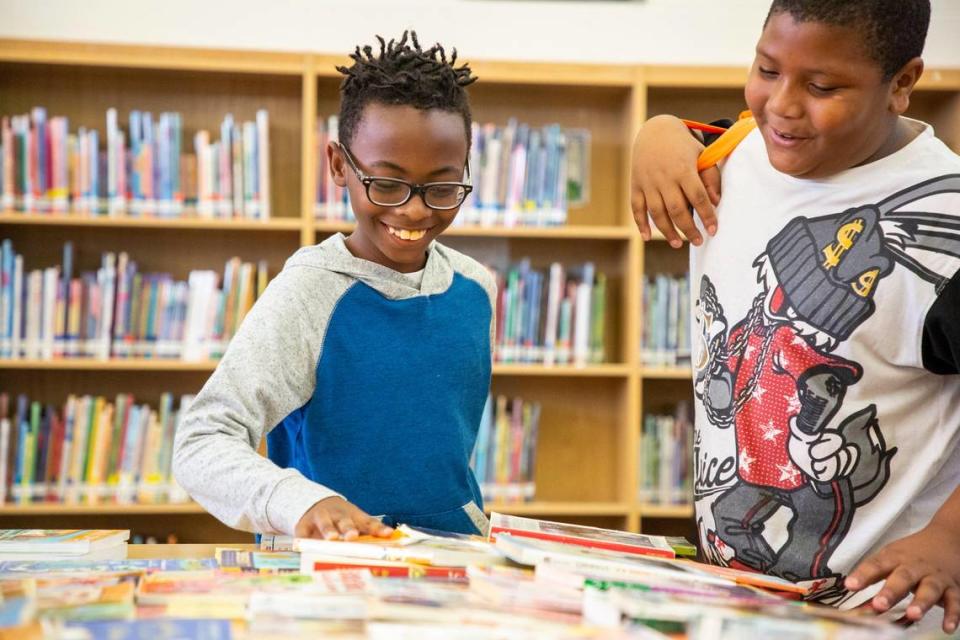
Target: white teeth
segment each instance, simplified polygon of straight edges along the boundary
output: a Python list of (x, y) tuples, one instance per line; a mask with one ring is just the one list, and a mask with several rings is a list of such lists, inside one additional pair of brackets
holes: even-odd
[(401, 239), (409, 241), (415, 241), (424, 237), (426, 233), (426, 230), (419, 230), (399, 229), (386, 225), (390, 234)]

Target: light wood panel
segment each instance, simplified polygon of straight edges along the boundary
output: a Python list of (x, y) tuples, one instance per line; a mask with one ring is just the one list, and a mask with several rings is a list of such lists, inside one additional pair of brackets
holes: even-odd
[(498, 378), (493, 381), (493, 393), (522, 397), (525, 401), (540, 402), (542, 406), (536, 454), (535, 473), (538, 501), (586, 502), (626, 501), (633, 497), (618, 495), (618, 476), (623, 472), (618, 455), (620, 425), (626, 413), (625, 387), (621, 384), (610, 384), (600, 379), (555, 379), (548, 385), (526, 378), (515, 378), (508, 381)]

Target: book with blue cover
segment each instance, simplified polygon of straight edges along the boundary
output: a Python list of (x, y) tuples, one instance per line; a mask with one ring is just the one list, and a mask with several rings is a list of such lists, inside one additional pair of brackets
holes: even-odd
[(190, 638), (194, 640), (230, 640), (232, 634), (230, 621), (222, 619), (148, 619), (76, 622), (69, 624), (68, 628), (86, 630), (92, 638), (109, 638), (113, 640), (179, 640), (183, 638)]

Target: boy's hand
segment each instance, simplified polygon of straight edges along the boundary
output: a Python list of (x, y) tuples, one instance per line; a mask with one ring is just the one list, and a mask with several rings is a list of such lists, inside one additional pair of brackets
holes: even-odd
[(383, 524), (354, 505), (339, 497), (335, 496), (317, 502), (304, 514), (296, 526), (294, 533), (295, 537), (306, 538), (315, 538), (352, 540), (363, 534), (387, 537), (393, 532), (392, 528)]
[(859, 564), (846, 579), (845, 587), (855, 592), (884, 579), (885, 585), (870, 603), (876, 612), (885, 612), (911, 592), (915, 594), (906, 612), (907, 619), (914, 621), (920, 620), (929, 609), (938, 603), (944, 608), (943, 631), (949, 634), (955, 632), (960, 622), (960, 533), (934, 521), (922, 530), (889, 544)]
[(673, 248), (680, 248), (683, 244), (677, 229), (696, 246), (702, 244), (702, 237), (696, 227), (690, 210), (691, 206), (696, 209), (708, 233), (714, 235), (717, 223), (714, 205), (720, 202), (720, 173), (715, 166), (699, 174), (696, 169), (697, 160), (704, 146), (693, 137), (686, 127), (678, 118), (663, 115), (652, 118), (642, 127), (633, 145), (631, 181), (631, 202), (634, 218), (644, 240), (650, 240), (651, 233), (648, 215)]

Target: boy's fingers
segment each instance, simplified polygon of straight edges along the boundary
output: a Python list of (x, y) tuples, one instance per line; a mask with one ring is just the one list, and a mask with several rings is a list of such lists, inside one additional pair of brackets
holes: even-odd
[(711, 200), (714, 205), (718, 205), (720, 200), (721, 192), (721, 175), (718, 166), (712, 166), (702, 171), (699, 175)]
[(353, 518), (348, 515), (340, 516), (336, 523), (338, 531), (344, 540), (353, 540), (359, 536), (359, 532)]
[(922, 580), (915, 591), (915, 595), (908, 607), (906, 613), (908, 618), (915, 621), (921, 619), (925, 613), (941, 600), (946, 587), (942, 582), (934, 578), (928, 577)]
[(712, 205), (709, 210), (709, 216), (705, 216), (703, 212), (698, 208), (704, 227), (711, 236), (715, 235), (718, 226), (717, 219), (716, 208), (719, 204), (720, 198), (720, 175), (719, 170), (714, 166), (703, 171), (699, 175), (709, 200)]
[(952, 586), (946, 590), (942, 598), (942, 602), (944, 610), (943, 629), (945, 633), (951, 634), (955, 632), (960, 624), (960, 587)]
[(696, 174), (685, 178), (681, 183), (681, 187), (685, 197), (695, 210), (703, 223), (704, 227), (710, 234), (709, 229), (716, 227), (716, 215), (714, 207), (704, 185)]
[(649, 241), (651, 236), (649, 221), (646, 205), (646, 200), (643, 195), (639, 190), (635, 190), (632, 195), (631, 200), (631, 205), (634, 219), (638, 229), (642, 237), (645, 241)]
[(671, 186), (668, 190), (662, 193), (669, 215), (673, 223), (683, 234), (688, 240), (696, 246), (702, 245), (702, 239), (695, 225), (692, 214), (689, 207), (689, 203), (683, 192), (677, 187)]
[(878, 594), (873, 600), (874, 608), (879, 611), (885, 611), (899, 602), (904, 598), (917, 583), (918, 579), (913, 570), (904, 565), (899, 565), (890, 575), (885, 582), (884, 586)]
[(329, 515), (325, 511), (316, 515), (314, 519), (316, 528), (323, 539), (331, 540), (339, 538), (339, 532)]
[(392, 533), (392, 529), (383, 524), (380, 520), (370, 515), (358, 508), (354, 507), (352, 511), (352, 520), (359, 533), (380, 536), (384, 536)]
[(896, 562), (891, 559), (888, 559), (887, 555), (880, 552), (869, 557), (858, 565), (854, 571), (847, 577), (844, 584), (847, 589), (854, 591), (858, 591), (886, 577), (896, 567)]
[(658, 228), (669, 243), (672, 248), (680, 248), (683, 244), (681, 239), (669, 217), (661, 197), (659, 193), (649, 193), (647, 196), (647, 205), (650, 212), (650, 216), (653, 220), (654, 225)]

